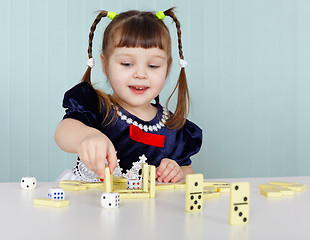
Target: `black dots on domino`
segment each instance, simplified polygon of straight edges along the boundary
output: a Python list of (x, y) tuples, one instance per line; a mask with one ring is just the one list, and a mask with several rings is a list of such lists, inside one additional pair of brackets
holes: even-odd
[[(237, 184), (235, 187), (236, 192), (237, 191), (239, 190), (239, 186)], [(248, 198), (246, 196), (243, 198), (244, 202), (247, 202)]]

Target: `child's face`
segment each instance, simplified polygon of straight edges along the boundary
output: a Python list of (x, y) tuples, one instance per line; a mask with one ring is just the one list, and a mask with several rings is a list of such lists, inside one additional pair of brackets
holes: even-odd
[(103, 71), (105, 72), (114, 92), (113, 95), (115, 97), (128, 107), (134, 107), (149, 106), (151, 100), (158, 96), (162, 89), (167, 75), (168, 61), (168, 57), (165, 51), (158, 48), (152, 48), (148, 49), (140, 48), (132, 48), (123, 47), (119, 48), (116, 48), (109, 58), (107, 63), (102, 54)]

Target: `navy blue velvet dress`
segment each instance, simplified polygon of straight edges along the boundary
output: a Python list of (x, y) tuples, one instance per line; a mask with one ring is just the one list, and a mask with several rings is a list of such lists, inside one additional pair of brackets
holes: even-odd
[[(179, 130), (173, 130), (166, 128), (163, 124), (167, 118), (167, 110), (159, 104), (155, 105), (158, 109), (158, 114), (150, 121), (143, 121), (120, 107), (117, 113), (117, 120), (106, 126), (103, 125), (111, 120), (115, 110), (113, 107), (109, 116), (104, 124), (103, 119), (106, 112), (104, 108), (100, 113), (97, 93), (90, 84), (83, 82), (75, 86), (64, 94), (63, 107), (67, 110), (64, 118), (70, 118), (78, 120), (88, 126), (96, 128), (106, 135), (112, 142), (117, 152), (117, 157), (119, 161), (118, 171), (125, 173), (132, 169), (135, 162), (146, 162), (157, 167), (163, 158), (167, 158), (175, 160), (181, 166), (190, 165), (191, 161), (190, 157), (199, 151), (202, 143), (202, 132), (200, 128), (192, 122), (187, 120), (183, 128)], [(129, 129), (131, 124), (148, 133), (162, 135), (165, 137), (163, 147), (153, 146), (133, 140), (129, 135)], [(78, 160), (76, 170), (82, 162)]]

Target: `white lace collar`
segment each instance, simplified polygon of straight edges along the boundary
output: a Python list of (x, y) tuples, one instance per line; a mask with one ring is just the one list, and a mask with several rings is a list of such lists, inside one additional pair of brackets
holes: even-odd
[[(165, 127), (166, 120), (168, 119), (168, 112), (166, 108), (162, 107), (162, 111), (161, 118), (156, 124), (150, 125), (139, 123), (138, 121), (134, 121), (131, 117), (129, 117), (123, 113), (119, 110), (117, 110), (117, 113), (120, 118), (120, 120), (125, 121), (130, 125), (131, 124), (138, 127), (146, 132), (150, 131), (150, 132), (154, 131), (158, 131), (160, 129)], [(152, 121), (151, 119), (150, 123)]]

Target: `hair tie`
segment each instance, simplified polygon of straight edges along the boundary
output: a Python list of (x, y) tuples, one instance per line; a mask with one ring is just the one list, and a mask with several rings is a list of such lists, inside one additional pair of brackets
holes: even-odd
[(187, 61), (183, 60), (185, 59), (181, 59), (180, 58), (179, 63), (181, 67), (181, 68), (185, 68), (187, 65)]
[(165, 15), (163, 11), (158, 11), (155, 16), (159, 19), (162, 20), (165, 18)]
[(94, 58), (89, 58), (87, 62), (87, 66), (90, 66), (88, 67), (93, 68), (95, 64)]
[(114, 12), (112, 12), (108, 11), (107, 16), (108, 17), (112, 20), (118, 15)]

